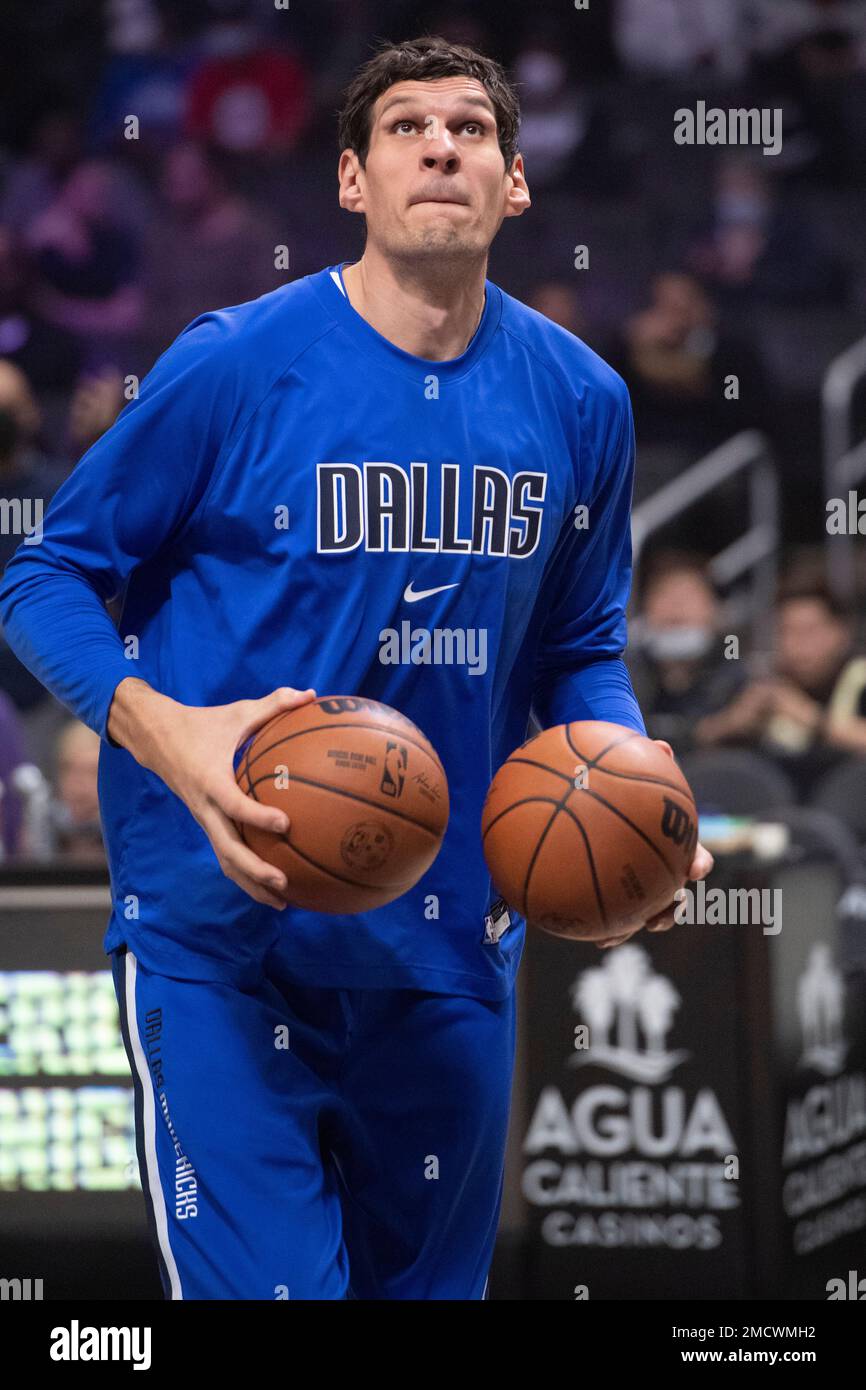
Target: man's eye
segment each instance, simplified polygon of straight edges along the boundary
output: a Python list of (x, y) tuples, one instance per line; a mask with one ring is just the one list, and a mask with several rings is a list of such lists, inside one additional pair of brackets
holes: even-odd
[[(484, 135), (486, 131), (486, 127), (483, 122), (473, 120), (464, 122), (462, 128), (465, 130), (469, 129), (480, 136)], [(408, 127), (412, 130), (417, 129), (417, 123), (407, 118), (396, 121), (392, 125), (391, 130), (396, 132), (403, 127)]]

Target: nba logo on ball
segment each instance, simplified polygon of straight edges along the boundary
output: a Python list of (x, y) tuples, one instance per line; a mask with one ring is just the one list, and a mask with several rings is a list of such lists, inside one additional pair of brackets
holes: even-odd
[[(288, 830), (282, 834), (245, 824), (240, 831), (247, 846), (286, 875), (288, 903), (308, 911), (350, 915), (380, 907), (408, 892), (431, 866), (439, 850), (449, 818), (448, 781), (438, 755), (422, 731), (404, 713), (364, 696), (323, 696), (273, 717), (243, 746), (235, 776), (241, 790), (260, 803), (277, 807), (289, 817)], [(280, 783), (273, 776), (275, 766), (286, 767), (290, 775)]]
[(406, 747), (395, 742), (389, 741), (386, 748), (382, 777), (380, 788), (384, 795), (396, 798), (402, 793), (405, 778), (405, 771), (408, 759), (408, 751)]

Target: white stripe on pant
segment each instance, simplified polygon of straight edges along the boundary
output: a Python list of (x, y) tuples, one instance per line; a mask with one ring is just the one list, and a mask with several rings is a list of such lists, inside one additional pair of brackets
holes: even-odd
[(156, 1111), (153, 1085), (138, 1031), (135, 990), (137, 961), (131, 951), (125, 952), (125, 996), (128, 1030), (142, 1094), (143, 1120), (143, 1144), (147, 1180), (161, 1253), (169, 1276), (172, 1300), (183, 1300), (183, 1294), (179, 1274), (168, 1237), (168, 1219), (164, 1195), (159, 1176), (156, 1148)]

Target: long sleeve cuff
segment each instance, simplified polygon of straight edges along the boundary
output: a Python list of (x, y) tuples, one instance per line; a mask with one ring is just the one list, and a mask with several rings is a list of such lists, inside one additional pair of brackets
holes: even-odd
[(596, 720), (620, 724), (646, 735), (646, 728), (627, 668), (621, 657), (604, 657), (573, 669), (547, 672), (536, 681), (533, 700), (533, 711), (542, 728), (580, 720)]

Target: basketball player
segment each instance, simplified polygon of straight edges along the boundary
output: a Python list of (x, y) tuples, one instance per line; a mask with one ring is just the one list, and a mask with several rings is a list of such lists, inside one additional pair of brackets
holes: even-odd
[[(480, 848), (480, 811), (492, 774), (526, 736), (531, 710), (542, 727), (577, 719), (609, 720), (645, 732), (624, 664), (634, 434), (625, 383), (583, 343), (486, 280), (487, 251), (503, 220), (529, 208), (514, 93), (498, 65), (474, 51), (429, 38), (381, 48), (351, 82), (340, 121), (339, 204), (366, 219), (366, 250), (357, 264), (330, 266), (249, 303), (201, 314), (159, 359), (111, 430), (90, 449), (45, 514), (43, 544), (21, 546), (0, 590), (0, 618), (20, 659), (101, 738), (100, 789), (114, 904), (107, 937), (136, 1090), (139, 1163), (166, 1295), (175, 1299), (483, 1299), (500, 1205), (514, 1045), (514, 984), (525, 924), (496, 903)], [(244, 846), (237, 824), (287, 831), (286, 817), (245, 797), (233, 781), (233, 753), (254, 728), (316, 694), (351, 693), (387, 702), (418, 723), (440, 754), (449, 779), (452, 815), (441, 853), (417, 887), (389, 906), (353, 916), (323, 916), (286, 906), (286, 879)], [(464, 631), (466, 664), (425, 664), (425, 644), (385, 638), (408, 632)], [(704, 877), (713, 861), (699, 848), (691, 876)], [(118, 632), (104, 602), (124, 595)], [(674, 906), (647, 925), (671, 926)]]

